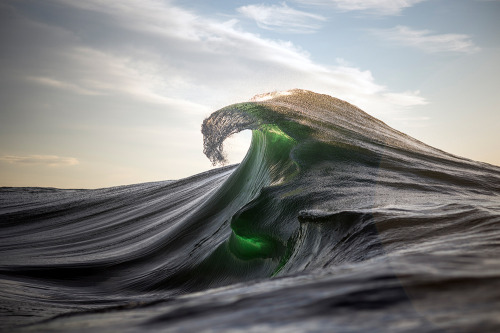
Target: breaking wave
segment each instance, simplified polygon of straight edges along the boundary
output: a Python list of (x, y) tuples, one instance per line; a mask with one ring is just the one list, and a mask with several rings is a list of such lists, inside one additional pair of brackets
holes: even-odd
[(431, 147), (393, 129), (350, 104), (332, 97), (301, 90), (259, 95), (249, 102), (231, 105), (213, 113), (202, 125), (204, 152), (214, 165), (226, 163), (222, 142), (233, 134), (250, 128), (253, 140), (243, 163), (211, 170), (182, 180), (149, 183), (93, 190), (64, 190), (45, 188), (0, 188), (0, 327), (14, 331), (207, 331), (220, 330), (291, 331), (448, 332), (494, 331), (499, 328), (500, 294), (500, 168), (457, 157)]

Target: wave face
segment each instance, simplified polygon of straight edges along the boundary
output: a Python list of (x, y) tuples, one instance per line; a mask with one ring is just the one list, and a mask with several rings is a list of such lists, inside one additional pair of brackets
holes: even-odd
[(95, 190), (62, 190), (46, 188), (0, 188), (0, 328), (11, 331), (108, 331), (112, 332), (147, 331), (248, 331), (425, 332), (492, 332), (500, 329), (500, 167), (459, 158), (426, 145), (390, 127), (342, 100), (301, 90), (256, 96), (251, 102), (232, 105), (213, 113), (202, 125), (205, 155), (215, 164), (225, 162), (223, 143), (228, 136), (246, 129), (253, 130), (251, 147), (240, 165), (219, 168), (181, 180), (157, 182)]

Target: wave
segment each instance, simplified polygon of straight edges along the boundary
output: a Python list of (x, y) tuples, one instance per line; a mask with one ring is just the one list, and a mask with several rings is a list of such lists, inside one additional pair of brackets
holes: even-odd
[(214, 165), (226, 163), (223, 147), (224, 139), (243, 130), (252, 130), (252, 144), (241, 164), (223, 167), (177, 181), (166, 181), (92, 190), (64, 190), (44, 188), (0, 188), (0, 311), (4, 326), (10, 330), (90, 331), (197, 330), (322, 330), (387, 332), (452, 330), (457, 331), (492, 330), (498, 326), (498, 254), (500, 215), (500, 168), (454, 156), (434, 148), (393, 129), (345, 101), (303, 90), (258, 95), (249, 102), (231, 105), (213, 113), (202, 124), (204, 152)]

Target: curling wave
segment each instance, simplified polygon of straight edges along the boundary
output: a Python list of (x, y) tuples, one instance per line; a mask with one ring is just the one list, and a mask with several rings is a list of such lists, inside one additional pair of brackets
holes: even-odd
[(500, 168), (450, 155), (393, 129), (345, 101), (303, 90), (258, 95), (249, 102), (232, 105), (215, 112), (203, 122), (204, 152), (214, 165), (226, 163), (222, 144), (228, 136), (246, 129), (252, 130), (252, 143), (246, 156), (240, 165), (218, 168), (186, 179), (91, 190), (62, 190), (42, 188), (1, 188), (0, 193), (0, 309), (6, 329), (25, 331), (36, 330), (192, 331), (235, 329), (316, 331), (320, 330), (385, 332), (450, 330), (459, 331), (489, 330), (498, 327), (500, 261), (497, 257), (500, 235)]

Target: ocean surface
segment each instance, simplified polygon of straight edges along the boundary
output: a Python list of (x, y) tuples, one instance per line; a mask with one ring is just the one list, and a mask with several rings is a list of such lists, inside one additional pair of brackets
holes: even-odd
[(220, 167), (185, 179), (90, 190), (65, 190), (50, 188), (0, 188), (0, 332), (414, 332), (500, 332), (500, 167), (461, 158), (431, 147), (393, 129), (354, 106), (336, 98), (301, 90), (258, 95), (249, 102), (231, 105), (213, 113), (202, 125), (205, 155), (215, 164), (225, 162), (223, 143), (228, 136), (246, 129), (252, 130), (252, 143), (242, 164)]

